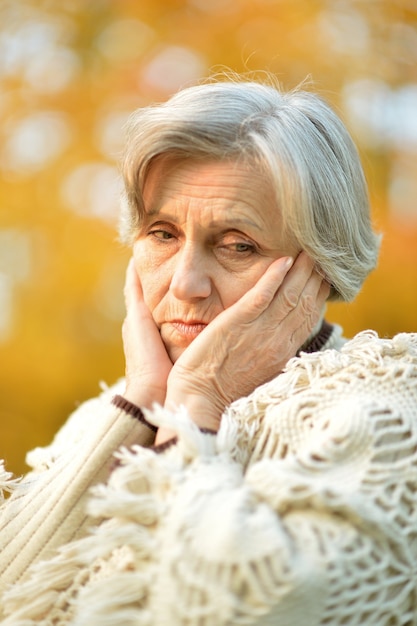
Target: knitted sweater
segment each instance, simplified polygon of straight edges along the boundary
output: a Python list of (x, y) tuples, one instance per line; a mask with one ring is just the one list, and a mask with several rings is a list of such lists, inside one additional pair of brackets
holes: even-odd
[(93, 533), (62, 546), (56, 555), (34, 565), (29, 575), (4, 596), (5, 625), (142, 626), (219, 626), (237, 624), (300, 626), (358, 625), (401, 626), (417, 624), (417, 334), (401, 334), (389, 341), (369, 331), (346, 343), (340, 351), (333, 349), (292, 358), (283, 374), (231, 405), (223, 416), (218, 435), (203, 435), (184, 412), (171, 414), (160, 408), (146, 416), (154, 425), (164, 425), (178, 432), (178, 443), (161, 454), (137, 445), (117, 452), (118, 464), (106, 484), (96, 485), (88, 503), (89, 515), (98, 519)]
[(0, 509), (0, 593), (8, 585), (25, 576), (28, 567), (34, 562), (51, 556), (57, 547), (68, 541), (86, 534), (91, 524), (97, 524), (86, 514), (85, 505), (89, 488), (94, 484), (106, 480), (114, 463), (113, 453), (119, 446), (137, 443), (148, 446), (153, 443), (157, 429), (151, 425), (134, 419), (124, 411), (110, 403), (112, 396), (123, 388), (123, 380), (112, 388), (103, 390), (101, 395), (82, 404), (70, 417), (57, 434), (49, 447), (33, 449), (27, 456), (27, 463), (33, 470), (21, 480), (11, 480), (11, 476), (4, 468), (4, 463), (0, 461), (0, 502), (2, 490), (13, 492)]

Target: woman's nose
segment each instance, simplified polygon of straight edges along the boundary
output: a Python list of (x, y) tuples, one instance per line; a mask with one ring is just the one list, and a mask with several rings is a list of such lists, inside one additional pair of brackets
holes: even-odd
[(197, 250), (190, 246), (182, 248), (175, 256), (174, 262), (175, 266), (169, 289), (178, 300), (189, 300), (207, 298), (211, 293), (212, 287), (211, 280), (207, 265), (208, 261), (202, 252)]

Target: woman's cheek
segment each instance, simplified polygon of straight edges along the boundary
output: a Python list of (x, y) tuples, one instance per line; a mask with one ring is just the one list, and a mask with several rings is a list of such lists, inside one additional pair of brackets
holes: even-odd
[(145, 303), (153, 315), (155, 310), (161, 302), (166, 292), (159, 281), (156, 275), (153, 279), (147, 281), (143, 289)]
[(141, 242), (136, 242), (134, 248), (133, 253), (136, 271), (138, 275), (141, 284), (144, 300), (146, 304), (151, 311), (155, 308), (162, 297), (163, 285), (163, 278), (164, 272), (162, 266), (155, 262), (154, 256), (147, 253), (145, 245), (141, 245)]
[(227, 308), (242, 298), (248, 291), (254, 287), (273, 261), (273, 259), (266, 258), (255, 264), (245, 272), (234, 274), (232, 279), (229, 278), (227, 288), (223, 290), (224, 296), (225, 294), (224, 303), (226, 304), (225, 308)]

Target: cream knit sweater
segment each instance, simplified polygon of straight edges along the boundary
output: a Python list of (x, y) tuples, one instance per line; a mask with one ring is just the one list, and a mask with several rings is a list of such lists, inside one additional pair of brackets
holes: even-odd
[(4, 625), (141, 626), (223, 626), (236, 624), (290, 626), (408, 626), (417, 623), (417, 334), (401, 334), (388, 341), (369, 331), (357, 336), (339, 351), (332, 349), (291, 359), (284, 373), (233, 404), (225, 414), (218, 435), (201, 434), (185, 413), (170, 414), (160, 408), (146, 417), (157, 425), (165, 424), (178, 432), (178, 444), (161, 454), (139, 446), (118, 451), (119, 464), (107, 482), (94, 487), (88, 505), (89, 515), (98, 519), (93, 533), (62, 546), (57, 555), (36, 563), (30, 572), (4, 596)]
[[(21, 480), (11, 480), (11, 475), (4, 470), (4, 463), (0, 461), (0, 502), (2, 489), (14, 493), (0, 508), (0, 595), (4, 588), (25, 576), (28, 568), (33, 562), (47, 558), (54, 554), (56, 548), (73, 539), (85, 535), (92, 523), (97, 524), (86, 513), (85, 507), (89, 488), (94, 484), (106, 480), (114, 463), (114, 451), (121, 445), (128, 446), (135, 442), (147, 447), (154, 442), (155, 432), (110, 403), (112, 396), (124, 387), (122, 382), (110, 389), (105, 389), (101, 395), (84, 403), (73, 413), (48, 447), (35, 449), (27, 454), (27, 463), (33, 470)], [(0, 601), (0, 618), (2, 605)]]

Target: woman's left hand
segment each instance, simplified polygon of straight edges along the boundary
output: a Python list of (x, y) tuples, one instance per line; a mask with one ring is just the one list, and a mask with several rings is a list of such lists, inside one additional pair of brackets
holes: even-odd
[(172, 365), (160, 335), (159, 331), (145, 302), (143, 296), (141, 284), (132, 259), (127, 267), (125, 287), (126, 315), (123, 325), (123, 341), (126, 364), (126, 388), (123, 396), (138, 406), (151, 408), (154, 403), (164, 404), (167, 386), (167, 381)]
[(169, 373), (166, 402), (167, 408), (185, 405), (194, 421), (200, 426), (217, 430), (221, 416), (226, 406), (238, 398), (246, 395), (281, 372), (287, 362), (307, 339), (320, 318), (329, 290), (329, 285), (317, 272), (312, 261), (305, 253), (300, 253), (290, 270), (291, 262), (286, 258), (280, 258), (272, 263), (254, 286), (238, 301), (215, 318), (181, 355)]

